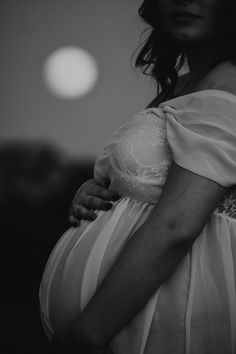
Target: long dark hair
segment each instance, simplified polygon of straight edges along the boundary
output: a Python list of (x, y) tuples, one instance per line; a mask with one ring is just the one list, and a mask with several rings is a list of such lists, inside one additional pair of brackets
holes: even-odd
[[(150, 26), (144, 31), (149, 30), (150, 34), (142, 46), (140, 51), (136, 59), (135, 66), (142, 68), (144, 74), (150, 75), (157, 82), (157, 92), (158, 94), (162, 93), (166, 99), (167, 98), (171, 97), (178, 79), (179, 71), (182, 69), (185, 62), (185, 55), (182, 47), (167, 35), (162, 29), (156, 5), (156, 0), (144, 0), (139, 9), (139, 16)], [(235, 43), (236, 35), (236, 23), (235, 19), (236, 9), (236, 0), (227, 0), (219, 2), (219, 16), (220, 42), (222, 49), (222, 53), (224, 53), (224, 57), (230, 59), (236, 63), (236, 47)]]

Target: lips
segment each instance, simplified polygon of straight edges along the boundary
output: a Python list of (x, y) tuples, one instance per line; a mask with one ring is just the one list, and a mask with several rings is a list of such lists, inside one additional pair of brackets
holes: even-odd
[(178, 12), (174, 13), (172, 17), (175, 18), (200, 18), (200, 16), (196, 14), (188, 12)]

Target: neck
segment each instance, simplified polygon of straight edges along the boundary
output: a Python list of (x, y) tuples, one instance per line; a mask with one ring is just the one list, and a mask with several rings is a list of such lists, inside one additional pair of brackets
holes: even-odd
[(196, 44), (196, 43), (191, 46), (186, 46), (185, 51), (186, 56), (188, 61), (190, 72), (190, 76), (188, 84), (189, 88), (193, 87), (198, 84), (201, 79), (213, 68), (218, 64), (224, 60), (224, 56), (223, 55), (220, 47), (213, 41), (209, 42)]

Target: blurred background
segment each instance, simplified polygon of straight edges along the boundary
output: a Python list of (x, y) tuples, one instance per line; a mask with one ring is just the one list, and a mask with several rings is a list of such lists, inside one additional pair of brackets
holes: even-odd
[(0, 5), (0, 32), (1, 44), (0, 67), (1, 76), (0, 83), (1, 102), (0, 131), (0, 219), (3, 261), (2, 269), (3, 317), (5, 346), (4, 353), (54, 353), (42, 330), (38, 307), (38, 290), (42, 273), (53, 246), (68, 227), (68, 212), (73, 195), (81, 184), (93, 175), (93, 166), (95, 158), (113, 131), (123, 122), (142, 109), (155, 97), (155, 85), (133, 66), (132, 56), (135, 50), (145, 38), (141, 33), (145, 27), (137, 15), (141, 0), (49, 0), (45, 1), (27, 0), (1, 0)]

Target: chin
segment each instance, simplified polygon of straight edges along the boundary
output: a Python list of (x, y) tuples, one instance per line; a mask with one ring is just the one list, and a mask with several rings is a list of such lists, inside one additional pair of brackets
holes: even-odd
[(198, 42), (204, 41), (205, 38), (204, 37), (202, 34), (198, 33), (195, 31), (187, 31), (181, 30), (183, 31), (177, 31), (171, 35), (172, 39), (178, 43), (182, 45), (187, 44), (185, 45), (200, 43)]

